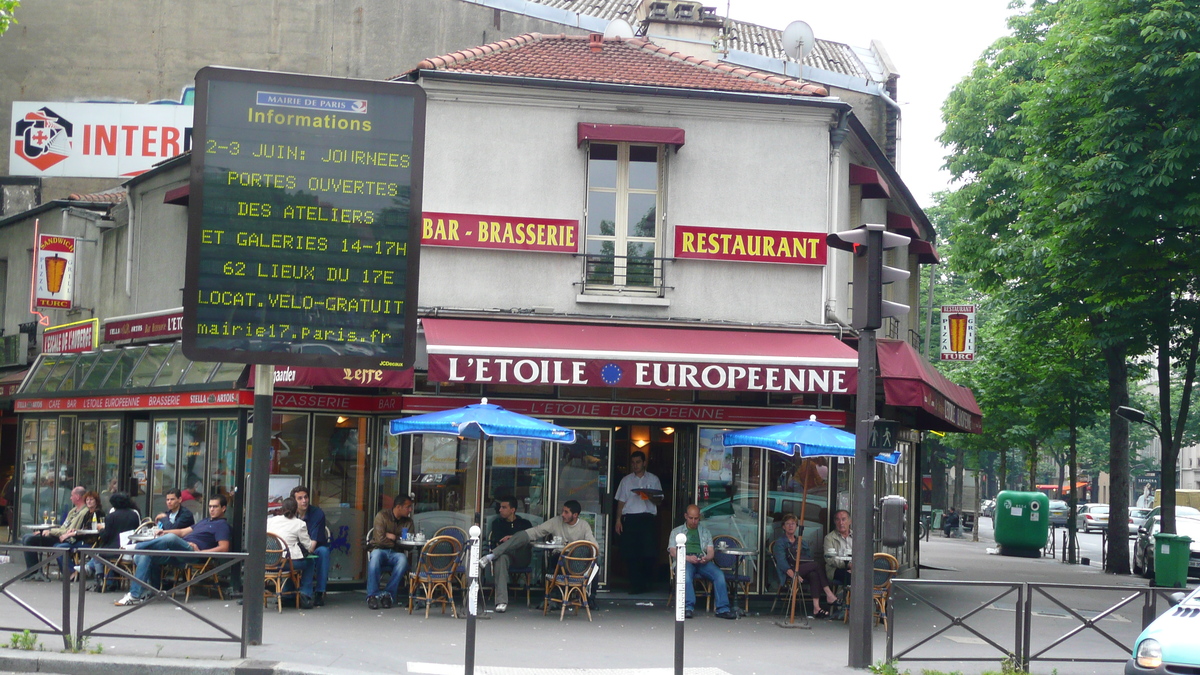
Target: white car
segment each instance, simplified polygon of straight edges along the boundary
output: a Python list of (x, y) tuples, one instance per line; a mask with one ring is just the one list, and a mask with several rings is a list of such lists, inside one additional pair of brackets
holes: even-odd
[(1109, 521), (1109, 505), (1105, 504), (1088, 504), (1081, 506), (1076, 517), (1076, 530), (1086, 533), (1090, 532), (1094, 529), (1099, 530), (1106, 529)]
[(1176, 673), (1192, 673), (1200, 671), (1200, 641), (1196, 640), (1196, 618), (1200, 613), (1200, 588), (1192, 592), (1176, 605), (1161, 615), (1140, 634), (1134, 644), (1131, 658), (1127, 662), (1124, 671), (1126, 675), (1140, 675)]

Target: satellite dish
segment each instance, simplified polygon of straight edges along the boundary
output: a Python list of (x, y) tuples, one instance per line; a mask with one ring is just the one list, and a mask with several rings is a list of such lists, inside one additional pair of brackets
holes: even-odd
[(785, 53), (798, 61), (802, 61), (815, 45), (815, 37), (812, 29), (805, 21), (792, 21), (784, 30), (782, 36), (782, 42)]
[(603, 37), (608, 38), (631, 38), (635, 36), (634, 30), (630, 24), (623, 19), (618, 18), (610, 21), (603, 33)]

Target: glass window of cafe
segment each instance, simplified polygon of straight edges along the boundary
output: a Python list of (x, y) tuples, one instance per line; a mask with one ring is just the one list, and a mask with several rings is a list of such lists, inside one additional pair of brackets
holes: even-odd
[(705, 523), (714, 537), (730, 537), (733, 546), (755, 550), (759, 554), (742, 562), (754, 578), (751, 592), (773, 592), (779, 587), (779, 573), (773, 561), (773, 542), (781, 535), (783, 517), (789, 514), (796, 516), (804, 526), (802, 537), (816, 556), (823, 548), (823, 540), (829, 520), (830, 458), (800, 458), (757, 448), (723, 446), (722, 437), (728, 428), (700, 427), (698, 435), (697, 498)]
[[(335, 581), (351, 581), (363, 578), (365, 564), (362, 542), (375, 514), (369, 503), (370, 487), (368, 480), (370, 466), (372, 419), (364, 416), (291, 412), (281, 412), (272, 415), (268, 497), (270, 507), (277, 507), (299, 484), (309, 488), (311, 503), (324, 511), (330, 536), (331, 560), (330, 580)], [(247, 471), (252, 453), (253, 424), (247, 430)]]

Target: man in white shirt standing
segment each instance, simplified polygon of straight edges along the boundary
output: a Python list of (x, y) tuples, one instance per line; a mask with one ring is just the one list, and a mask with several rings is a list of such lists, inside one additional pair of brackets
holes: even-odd
[(621, 548), (630, 579), (630, 593), (635, 594), (645, 593), (652, 582), (657, 554), (655, 543), (655, 524), (658, 504), (663, 501), (662, 486), (658, 477), (646, 471), (646, 454), (639, 450), (630, 454), (631, 473), (622, 479), (618, 487), (615, 498), (618, 502), (615, 532), (621, 536)]

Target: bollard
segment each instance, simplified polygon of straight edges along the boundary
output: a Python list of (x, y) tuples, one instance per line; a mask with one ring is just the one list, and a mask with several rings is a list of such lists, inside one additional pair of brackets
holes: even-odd
[(472, 525), (469, 531), (470, 556), (468, 566), (469, 583), (465, 657), (465, 675), (473, 675), (474, 671), (476, 632), (476, 619), (478, 610), (479, 582), (479, 551), (481, 530), (478, 525)]
[(676, 548), (675, 563), (676, 567), (675, 588), (675, 648), (674, 671), (675, 675), (683, 675), (684, 647), (684, 627), (686, 604), (686, 535), (681, 533), (676, 536)]

